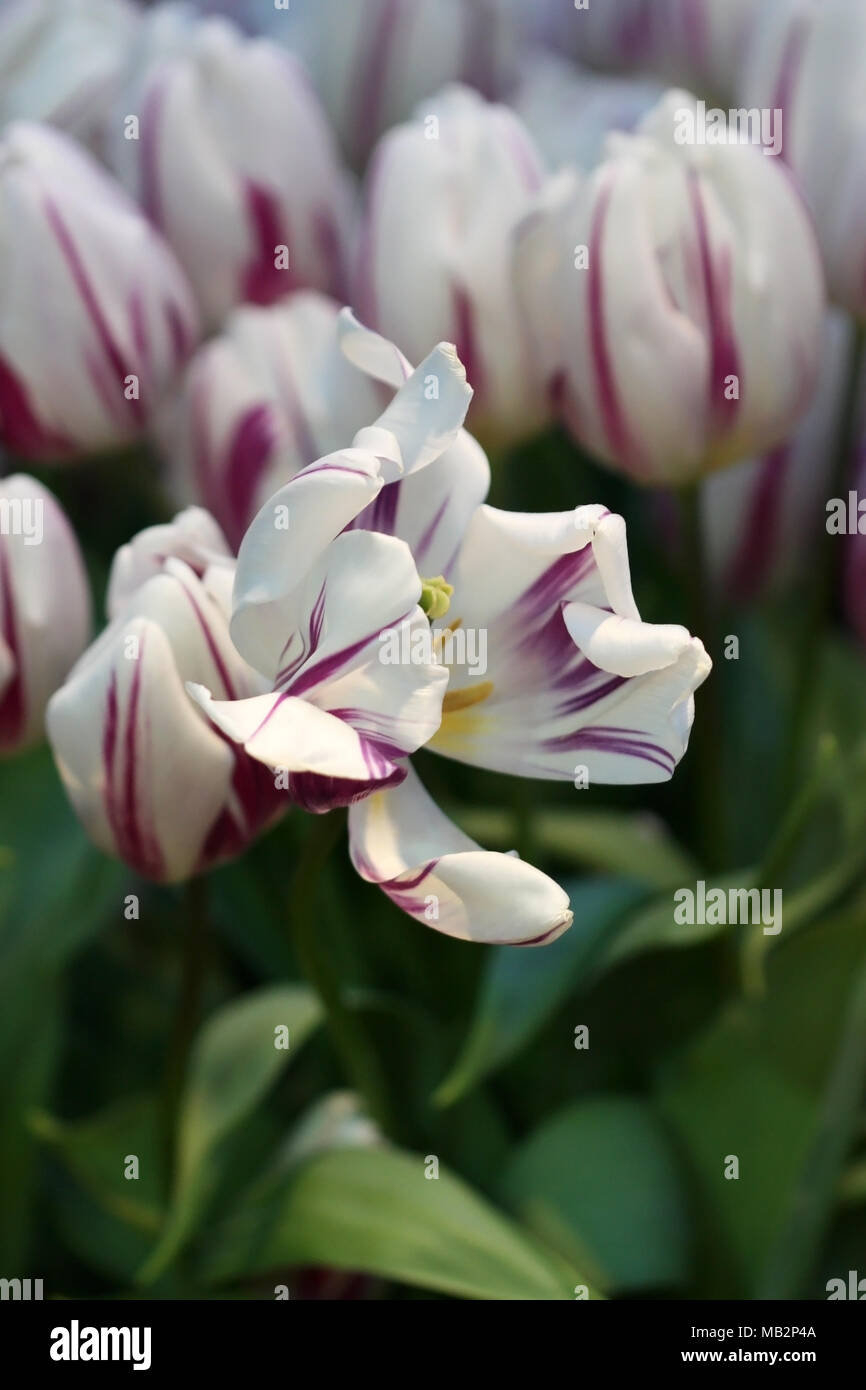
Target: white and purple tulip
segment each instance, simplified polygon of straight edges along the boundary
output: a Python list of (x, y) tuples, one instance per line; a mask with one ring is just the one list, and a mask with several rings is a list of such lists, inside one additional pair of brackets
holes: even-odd
[(757, 26), (779, 0), (714, 0), (652, 0), (654, 69), (676, 83), (685, 85), (713, 98), (728, 98), (733, 94)]
[(119, 175), (172, 246), (189, 277), (209, 328), (218, 327), (232, 307), (243, 302), (267, 304), (300, 287), (342, 293), (352, 204), (351, 191), (323, 111), (302, 68), (286, 50), (266, 40), (247, 38), (226, 20), (203, 19), (185, 5), (161, 5), (145, 18), (130, 57), (111, 131), (110, 157)]
[(421, 606), (422, 586), (409, 546), (396, 536), (351, 527), (361, 513), (374, 514), (389, 479), (411, 479), (456, 441), (472, 394), (452, 347), (441, 343), (406, 380), (375, 424), (360, 431), (352, 446), (321, 459), (297, 473), (259, 512), (241, 544), (234, 587), (231, 635), (242, 657), (261, 674), (269, 693), (239, 701), (214, 695), (206, 682), (192, 683), (189, 689), (218, 728), (260, 762), (284, 770), (291, 798), (312, 812), (324, 812), (404, 780), (406, 756), (427, 742), (439, 726), (447, 673), (431, 651), (417, 663), (387, 665), (380, 660), (383, 634), (396, 630), (410, 646), (430, 631)]
[[(595, 506), (555, 515), (510, 514), (483, 505), (490, 474), (481, 451), (456, 463), (453, 447), (403, 475), (379, 477), (375, 496), (366, 497), (353, 470), (327, 462), (330, 502), (312, 498), (324, 483), (318, 464), (297, 475), (256, 518), (242, 545), (232, 631), (242, 650), (257, 663), (281, 650), (287, 632), (300, 626), (310, 639), (292, 638), (290, 680), (321, 637), (318, 624), (298, 622), (293, 555), (272, 531), (271, 507), (308, 489), (315, 507), (301, 511), (303, 563), (318, 548), (322, 570), (334, 548), (360, 544), (367, 528), (366, 545), (403, 544), (422, 574), (445, 574), (455, 589), (448, 617), (435, 619), (429, 639), (449, 689), (435, 692), (441, 715), (423, 741), (433, 750), (462, 762), (520, 776), (574, 782), (637, 783), (667, 781), (685, 751), (694, 712), (693, 693), (711, 670), (704, 648), (682, 628), (642, 624), (632, 598), (623, 520)], [(390, 752), (399, 774), (351, 802), (350, 850), (357, 870), (418, 921), (461, 939), (530, 946), (554, 940), (572, 922), (567, 897), (551, 879), (513, 856), (485, 852), (439, 813), (406, 762), (407, 737)], [(399, 351), (344, 312), (340, 320), (344, 352), (358, 368), (397, 390), (397, 404), (411, 382), (430, 374), (426, 365), (414, 373)], [(227, 733), (261, 756), (287, 755), (294, 746), (290, 726), (273, 747), (262, 720), (272, 706), (240, 711), (206, 702)], [(386, 689), (424, 668), (413, 664), (411, 636), (398, 618), (389, 631), (402, 658), (378, 666)], [(451, 645), (458, 632), (484, 643), (484, 663), (473, 663)], [(318, 580), (307, 587), (306, 612), (318, 596)]]
[(793, 435), (765, 457), (737, 465), (708, 477), (701, 486), (702, 532), (706, 541), (708, 570), (719, 594), (740, 603), (778, 592), (808, 570), (816, 540), (826, 520), (825, 507), (832, 478), (839, 418), (842, 408), (851, 336), (850, 320), (838, 310), (827, 314), (819, 385), (812, 404)]
[(256, 513), (273, 493), (303, 467), (351, 443), (360, 428), (378, 415), (390, 396), (347, 362), (337, 339), (338, 304), (314, 291), (299, 291), (269, 308), (244, 306), (230, 314), (222, 334), (203, 345), (192, 359), (177, 397), (162, 419), (159, 440), (174, 490), (184, 502), (198, 502), (213, 513), (235, 550)]
[(674, 90), (644, 120), (635, 135), (609, 135), (606, 158), (588, 178), (565, 170), (551, 181), (517, 235), (516, 279), (548, 390), (573, 435), (598, 458), (644, 484), (683, 484), (726, 464), (770, 450), (786, 438), (810, 402), (820, 370), (824, 295), (821, 265), (809, 219), (785, 167), (750, 144), (689, 142), (699, 125), (695, 99)]
[(516, 28), (506, 0), (350, 0), (293, 0), (290, 9), (277, 12), (262, 5), (256, 18), (266, 33), (297, 51), (311, 73), (350, 162), (360, 169), (378, 138), (391, 126), (408, 119), (417, 102), (450, 82), (464, 82), (492, 99), (506, 95), (514, 76)]
[(476, 392), (469, 424), (474, 434), (501, 444), (531, 434), (545, 418), (545, 404), (536, 380), (514, 290), (512, 270), (512, 236), (542, 184), (542, 163), (524, 126), (509, 108), (488, 103), (468, 88), (451, 87), (417, 108), (414, 120), (389, 132), (377, 147), (367, 176), (366, 199), (355, 276), (355, 302), (362, 319), (398, 344), (411, 359), (419, 360), (430, 342), (442, 338), (454, 342)]
[(113, 103), (116, 87), (139, 17), (139, 10), (127, 0), (29, 0), (7, 0), (0, 10), (0, 126), (17, 119), (45, 121), (63, 129), (97, 152), (101, 149), (105, 124)]
[(80, 659), (49, 704), (47, 719), (49, 737), (66, 791), (88, 834), (101, 849), (122, 859), (140, 875), (162, 882), (177, 882), (237, 855), (289, 805), (271, 773), (220, 735), (188, 699), (185, 682), (205, 682), (222, 697), (241, 699), (265, 687), (257, 675), (244, 663), (231, 642), (228, 628), (233, 562), (217, 526), (205, 513), (189, 510), (170, 525), (150, 528), (117, 554), (109, 583), (109, 625)]
[(740, 88), (740, 102), (781, 110), (783, 114), (783, 153), (814, 216), (832, 299), (860, 318), (866, 318), (866, 108), (862, 97), (866, 86), (866, 7), (858, 0), (780, 0), (765, 12), (756, 30)]
[(75, 535), (55, 497), (36, 480), (20, 473), (0, 480), (0, 756), (19, 752), (43, 738), (45, 706), (87, 644), (91, 630), (91, 605), (88, 581)]
[(606, 70), (651, 71), (658, 57), (656, 13), (665, 0), (594, 0), (582, 7), (570, 0), (533, 0), (529, 5), (523, 0), (511, 0), (511, 4), (527, 37), (558, 50), (587, 65)]
[(72, 139), (49, 127), (20, 121), (7, 128), (0, 143), (0, 441), (18, 457), (54, 461), (120, 445), (134, 439), (147, 425), (166, 387), (185, 362), (198, 338), (197, 315), (188, 284), (169, 249), (119, 186)]

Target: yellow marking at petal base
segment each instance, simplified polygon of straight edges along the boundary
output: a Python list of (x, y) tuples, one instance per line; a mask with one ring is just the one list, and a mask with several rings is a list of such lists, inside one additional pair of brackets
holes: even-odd
[(487, 681), (474, 686), (447, 692), (443, 700), (443, 719), (449, 715), (468, 709), (486, 700), (494, 690), (493, 682)]

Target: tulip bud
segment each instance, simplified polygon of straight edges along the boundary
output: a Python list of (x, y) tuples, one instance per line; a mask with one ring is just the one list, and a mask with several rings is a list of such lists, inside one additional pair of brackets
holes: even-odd
[(757, 24), (778, 0), (703, 0), (652, 0), (652, 12), (654, 69), (675, 81), (705, 92), (727, 95), (733, 92)]
[(241, 302), (268, 304), (301, 286), (338, 291), (342, 286), (346, 232), (350, 209), (349, 191), (324, 114), (301, 68), (288, 53), (266, 40), (248, 39), (226, 20), (202, 20), (184, 6), (158, 6), (142, 25), (131, 55), (111, 135), (111, 159), (122, 179), (169, 241), (188, 275), (209, 326), (217, 327), (231, 308)]
[(0, 14), (0, 126), (16, 118), (52, 122), (97, 151), (113, 98), (115, 86), (139, 16), (128, 0), (33, 0), (9, 0)]
[(866, 109), (862, 100), (866, 81), (866, 7), (858, 0), (783, 0), (766, 12), (757, 28), (741, 86), (740, 101), (781, 110), (784, 159), (790, 166), (813, 215), (824, 259), (831, 298), (860, 318), (866, 318)]
[(205, 682), (231, 699), (259, 694), (267, 685), (237, 654), (228, 633), (233, 565), (223, 539), (206, 513), (184, 513), (171, 525), (146, 530), (117, 555), (109, 587), (113, 621), (80, 660), (49, 704), (47, 726), (58, 769), (76, 811), (97, 847), (122, 859), (143, 876), (166, 882), (180, 881), (239, 853), (288, 803), (274, 773), (222, 737), (187, 695), (186, 682)]
[(55, 460), (128, 442), (142, 430), (163, 388), (187, 357), (196, 336), (196, 315), (189, 288), (170, 251), (118, 186), (69, 138), (49, 128), (21, 122), (10, 126), (0, 144), (0, 439), (12, 452), (27, 458)]
[(771, 449), (787, 437), (809, 403), (819, 371), (824, 300), (820, 262), (807, 215), (783, 164), (722, 131), (724, 143), (703, 142), (697, 104), (687, 93), (674, 91), (644, 120), (636, 136), (610, 135), (607, 158), (588, 179), (565, 172), (550, 183), (517, 238), (517, 282), (549, 388), (574, 436), (597, 457), (643, 483), (683, 484), (725, 464)]
[(301, 468), (351, 443), (358, 431), (379, 416), (388, 395), (347, 361), (337, 342), (338, 304), (313, 291), (301, 291), (268, 308), (245, 306), (231, 313), (222, 335), (203, 345), (190, 363), (180, 394), (166, 413), (158, 433), (176, 491), (183, 500), (201, 502), (217, 519), (236, 548), (249, 524), (266, 500)]
[(450, 82), (464, 82), (492, 98), (503, 96), (511, 84), (514, 67), (516, 26), (506, 0), (350, 0), (293, 0), (290, 9), (277, 13), (259, 9), (259, 23), (270, 37), (279, 38), (297, 51), (311, 73), (350, 161), (360, 168), (378, 138), (392, 125), (408, 119), (417, 102)]
[(87, 644), (91, 626), (90, 592), (80, 551), (73, 531), (55, 498), (38, 481), (20, 473), (0, 480), (0, 753), (19, 752), (43, 736), (45, 706)]
[(468, 420), (473, 433), (499, 442), (529, 435), (544, 418), (543, 402), (533, 372), (512, 283), (512, 234), (541, 185), (542, 165), (527, 133), (513, 111), (487, 103), (475, 93), (455, 86), (418, 108), (414, 121), (389, 132), (377, 147), (369, 175), (354, 298), (362, 321), (394, 341), (411, 360), (420, 360), (437, 339), (454, 342), (476, 396)]

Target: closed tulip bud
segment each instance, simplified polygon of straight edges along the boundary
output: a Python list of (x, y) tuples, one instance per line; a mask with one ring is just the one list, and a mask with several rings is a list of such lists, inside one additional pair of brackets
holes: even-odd
[(288, 804), (273, 772), (224, 739), (191, 702), (184, 683), (209, 681), (229, 699), (260, 693), (264, 683), (239, 656), (229, 637), (228, 622), (234, 566), (219, 530), (204, 512), (183, 513), (172, 525), (151, 528), (118, 553), (109, 586), (111, 622), (80, 660), (49, 704), (47, 720), (49, 736), (63, 782), (83, 825), (99, 848), (118, 857), (146, 877), (165, 882), (179, 881), (239, 853)]
[(217, 327), (231, 308), (244, 301), (267, 305), (297, 287), (339, 291), (343, 280), (345, 240), (352, 207), (347, 178), (340, 166), (326, 118), (302, 69), (285, 50), (265, 40), (245, 38), (232, 24), (220, 19), (203, 20), (185, 6), (159, 6), (143, 23), (131, 55), (111, 134), (111, 159), (122, 179), (172, 246), (191, 281), (209, 327)]
[(722, 130), (722, 143), (704, 142), (695, 99), (675, 90), (645, 119), (635, 136), (610, 135), (606, 158), (588, 178), (563, 172), (551, 183), (518, 235), (515, 274), (549, 389), (576, 438), (597, 457), (642, 483), (684, 484), (728, 463), (768, 451), (787, 437), (810, 401), (820, 367), (824, 297), (821, 266), (808, 217), (784, 165)]
[(0, 13), (0, 125), (16, 118), (51, 122), (97, 150), (100, 146), (105, 122), (112, 105), (116, 83), (138, 20), (138, 10), (127, 0), (62, 0), (9, 0)]
[(256, 20), (269, 36), (278, 37), (298, 52), (310, 71), (349, 158), (357, 166), (361, 166), (378, 138), (391, 126), (409, 118), (417, 102), (450, 82), (465, 82), (491, 98), (506, 94), (514, 71), (516, 26), (507, 0), (350, 0), (292, 0), (291, 7), (280, 12), (260, 7)]
[(767, 11), (756, 31), (741, 87), (740, 101), (781, 111), (784, 158), (791, 168), (814, 217), (826, 269), (830, 293), (837, 303), (861, 318), (866, 318), (866, 108), (862, 99), (866, 83), (866, 9), (860, 0), (782, 0)]
[(197, 335), (196, 313), (188, 285), (170, 250), (114, 181), (73, 140), (47, 127), (21, 122), (9, 127), (0, 143), (0, 440), (14, 453), (24, 458), (56, 460), (127, 443), (144, 428), (165, 386), (188, 356)]
[(73, 531), (55, 498), (35, 479), (19, 474), (0, 479), (0, 754), (16, 753), (43, 737), (45, 706), (89, 641), (91, 622), (90, 594), (81, 554)]
[(469, 89), (451, 87), (418, 109), (414, 120), (389, 132), (377, 148), (370, 170), (355, 284), (355, 304), (363, 321), (395, 342), (411, 360), (420, 360), (434, 341), (453, 341), (475, 393), (468, 426), (486, 441), (510, 441), (533, 432), (545, 415), (522, 326), (512, 279), (512, 235), (541, 186), (542, 164), (524, 127), (510, 109), (488, 103)]
[(303, 290), (268, 308), (245, 306), (230, 314), (223, 333), (202, 346), (191, 361), (178, 396), (166, 413), (158, 435), (177, 495), (184, 501), (199, 501), (216, 517), (232, 544), (237, 548), (247, 527), (266, 500), (301, 468), (349, 444), (360, 429), (379, 416), (388, 394), (348, 362), (338, 344), (338, 304), (315, 292)]

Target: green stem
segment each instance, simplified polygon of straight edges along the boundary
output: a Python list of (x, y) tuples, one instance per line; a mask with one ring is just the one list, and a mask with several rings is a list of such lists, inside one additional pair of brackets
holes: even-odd
[(163, 1119), (167, 1190), (171, 1191), (174, 1175), (178, 1120), (191, 1046), (200, 1020), (202, 999), (208, 959), (207, 884), (202, 876), (190, 880), (185, 887), (185, 912), (182, 965), (171, 1036), (167, 1050), (163, 1086)]
[(341, 986), (333, 968), (316, 903), (316, 891), (320, 875), (344, 827), (344, 817), (335, 810), (317, 818), (304, 846), (292, 884), (290, 925), (294, 949), (303, 974), (319, 996), (326, 1010), (327, 1026), (335, 1049), (354, 1087), (364, 1098), (369, 1114), (387, 1132), (393, 1132), (385, 1079), (375, 1050), (355, 1014), (345, 1004)]
[[(726, 832), (723, 810), (723, 729), (719, 698), (719, 674), (716, 668), (696, 698), (697, 710), (691, 737), (694, 757), (697, 792), (699, 849), (702, 860), (709, 869), (724, 865)], [(689, 625), (691, 632), (702, 640), (717, 669), (719, 656), (719, 645), (716, 639), (714, 606), (711, 601), (700, 508), (700, 483), (682, 488), (679, 492), (682, 531), (685, 586), (689, 601)]]
[[(838, 581), (843, 549), (840, 539), (824, 529), (817, 548), (817, 571), (803, 625), (803, 635), (799, 644), (783, 780), (786, 798), (795, 788), (807, 730), (814, 711), (815, 696), (818, 689), (826, 632)], [(847, 487), (851, 466), (856, 450), (860, 425), (860, 388), (866, 357), (866, 327), (858, 323), (853, 330), (844, 395), (834, 453), (834, 467), (829, 486), (829, 497), (843, 496)]]

